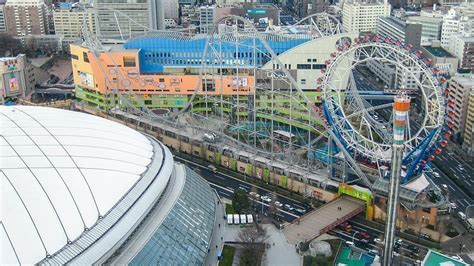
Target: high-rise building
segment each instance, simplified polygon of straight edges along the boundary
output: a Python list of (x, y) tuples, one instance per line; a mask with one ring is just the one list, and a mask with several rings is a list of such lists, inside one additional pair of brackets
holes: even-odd
[(451, 37), (449, 45), (447, 50), (459, 59), (458, 68), (465, 72), (469, 72), (474, 73), (474, 36), (470, 37), (465, 37), (461, 35), (453, 35)]
[(431, 13), (423, 12), (418, 16), (413, 16), (407, 17), (406, 24), (422, 24), (421, 42), (422, 47), (426, 45), (431, 45), (434, 40), (440, 40), (442, 25), (443, 18)]
[(200, 32), (203, 33), (207, 33), (211, 31), (213, 26), (214, 26), (214, 22), (216, 18), (216, 7), (214, 6), (202, 6), (199, 8), (199, 12)]
[(148, 0), (149, 14), (148, 12), (149, 20), (149, 25), (151, 29), (156, 30), (163, 30), (165, 27), (165, 22), (164, 11), (162, 5), (162, 1), (160, 0)]
[(5, 6), (5, 17), (7, 32), (10, 35), (14, 36), (37, 35), (49, 34), (48, 10), (44, 0), (9, 0)]
[(375, 32), (378, 17), (385, 16), (389, 16), (390, 14), (391, 7), (386, 0), (382, 2), (376, 2), (372, 3), (355, 0), (353, 1), (344, 2), (342, 14), (343, 18), (343, 27), (346, 32)]
[(474, 75), (470, 74), (456, 74), (449, 82), (448, 91), (449, 89), (448, 98), (448, 123), (451, 123), (454, 135), (457, 139), (462, 139), (462, 135), (465, 131), (466, 125), (466, 120), (468, 113), (468, 105), (471, 92), (474, 90)]
[(0, 33), (2, 33), (6, 32), (6, 28), (5, 15), (5, 4), (3, 3), (1, 4), (0, 5)]
[(165, 19), (172, 19), (176, 21), (178, 21), (179, 15), (178, 9), (179, 7), (178, 0), (161, 0)]
[[(405, 43), (412, 43), (415, 47), (420, 46), (421, 36), (421, 30), (422, 26), (418, 24), (408, 24), (394, 17), (379, 17), (377, 23), (377, 29), (376, 31), (378, 35), (384, 38), (389, 38), (393, 40), (398, 40)], [(367, 65), (372, 72), (390, 89), (398, 88), (411, 89), (416, 89), (416, 80), (420, 75), (412, 75), (409, 68), (403, 69), (396, 68), (394, 65), (378, 61), (368, 61)]]
[(420, 46), (421, 40), (422, 25), (416, 24), (408, 24), (401, 20), (394, 17), (380, 17), (378, 18), (376, 31), (379, 36), (389, 38), (393, 40), (398, 40), (405, 43), (410, 44), (416, 47)]
[(150, 27), (150, 16), (151, 12), (149, 6), (149, 1), (154, 2), (154, 1), (159, 3), (162, 1), (152, 0), (126, 0), (122, 1), (108, 0), (94, 0), (94, 7), (96, 10), (96, 17), (97, 35), (105, 37), (110, 37), (127, 39), (138, 34), (142, 34)]
[(463, 143), (462, 147), (472, 156), (474, 156), (474, 82), (473, 80), (471, 91), (469, 96), (467, 113), (465, 126)]
[(453, 9), (448, 10), (448, 14), (444, 15), (441, 34), (441, 44), (444, 48), (448, 48), (450, 45), (452, 35), (457, 35), (468, 36), (474, 33), (474, 14), (470, 15), (461, 15), (459, 9)]
[(82, 28), (84, 24), (84, 19), (86, 19), (86, 23), (88, 30), (92, 33), (96, 33), (95, 24), (95, 20), (94, 13), (90, 7), (86, 7), (78, 6), (73, 7), (70, 3), (61, 3), (59, 8), (54, 10), (53, 13), (55, 29), (55, 34), (60, 35), (67, 38), (77, 38), (82, 36)]

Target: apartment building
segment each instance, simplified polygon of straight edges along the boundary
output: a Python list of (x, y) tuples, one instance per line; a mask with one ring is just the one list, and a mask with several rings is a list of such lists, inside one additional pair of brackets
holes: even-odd
[(5, 17), (7, 33), (12, 36), (38, 35), (49, 34), (48, 10), (44, 0), (9, 0), (5, 5)]
[(356, 1), (352, 1), (344, 2), (342, 14), (343, 16), (343, 27), (346, 32), (375, 32), (378, 18), (381, 17), (389, 16), (391, 8), (390, 4), (386, 1), (380, 2), (365, 2), (354, 0)]

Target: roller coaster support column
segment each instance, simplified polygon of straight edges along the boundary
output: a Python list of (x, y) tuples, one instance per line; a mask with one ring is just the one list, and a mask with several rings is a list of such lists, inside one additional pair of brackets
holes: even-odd
[(393, 123), (393, 138), (392, 153), (391, 157), (392, 161), (390, 177), (390, 184), (388, 197), (387, 222), (385, 232), (385, 236), (383, 258), (383, 266), (392, 266), (392, 258), (395, 236), (397, 212), (399, 194), (399, 190), (401, 178), (402, 162), (405, 138), (405, 130), (408, 118), (408, 112), (410, 108), (410, 98), (404, 94), (400, 94), (395, 97), (393, 109), (394, 116)]

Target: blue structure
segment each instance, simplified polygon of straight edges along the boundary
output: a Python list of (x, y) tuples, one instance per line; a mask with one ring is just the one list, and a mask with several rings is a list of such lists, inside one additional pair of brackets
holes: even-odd
[[(141, 73), (152, 74), (158, 74), (163, 72), (165, 66), (193, 67), (197, 67), (201, 66), (203, 53), (209, 37), (206, 35), (198, 35), (191, 37), (183, 35), (172, 36), (163, 34), (164, 35), (146, 36), (140, 37), (130, 40), (123, 45), (125, 49), (139, 49), (140, 69)], [(219, 48), (221, 54), (221, 58), (217, 58), (209, 51), (206, 56), (207, 64), (214, 62), (220, 66), (225, 65), (234, 66), (236, 61), (253, 67), (254, 63), (259, 67), (269, 61), (271, 57), (259, 39), (255, 38), (249, 38), (238, 43), (224, 42), (224, 41), (214, 45)], [(298, 39), (272, 35), (264, 35), (267, 42), (277, 55), (312, 39), (308, 37)], [(256, 49), (253, 47), (255, 42)]]

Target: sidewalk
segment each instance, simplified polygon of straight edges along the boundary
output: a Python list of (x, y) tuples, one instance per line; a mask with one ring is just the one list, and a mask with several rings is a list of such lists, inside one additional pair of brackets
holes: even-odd
[(226, 220), (223, 219), (225, 213), (224, 208), (225, 208), (225, 204), (219, 200), (217, 195), (215, 195), (215, 199), (217, 204), (216, 207), (216, 213), (214, 227), (214, 232), (211, 239), (209, 248), (209, 252), (206, 257), (205, 261), (202, 265), (211, 266), (218, 265), (218, 258), (223, 248), (224, 244), (225, 226)]

